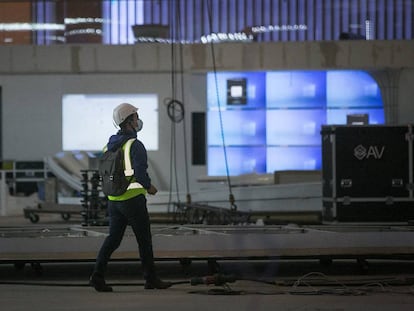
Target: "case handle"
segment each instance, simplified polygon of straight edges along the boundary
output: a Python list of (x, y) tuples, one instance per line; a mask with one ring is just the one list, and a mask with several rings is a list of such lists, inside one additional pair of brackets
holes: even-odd
[(351, 188), (352, 186), (352, 179), (341, 179), (341, 180), (340, 184), (342, 188)]

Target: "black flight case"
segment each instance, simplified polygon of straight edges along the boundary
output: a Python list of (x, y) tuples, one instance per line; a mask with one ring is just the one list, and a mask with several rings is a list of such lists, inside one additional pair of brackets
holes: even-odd
[(323, 207), (323, 220), (328, 221), (353, 222), (411, 222), (414, 218), (413, 175), (413, 125), (396, 126), (380, 125), (324, 125), (321, 130), (322, 142), (322, 185)]

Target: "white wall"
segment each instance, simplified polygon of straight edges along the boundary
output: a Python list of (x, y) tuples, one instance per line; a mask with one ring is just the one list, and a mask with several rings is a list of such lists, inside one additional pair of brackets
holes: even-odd
[[(171, 77), (167, 74), (147, 74), (109, 74), (61, 75), (34, 75), (0, 76), (0, 84), (3, 90), (3, 118), (2, 122), (3, 130), (3, 158), (20, 161), (29, 160), (42, 160), (45, 156), (52, 155), (62, 150), (62, 95), (67, 94), (93, 94), (154, 93), (159, 95), (159, 151), (149, 151), (152, 174), (158, 185), (164, 189), (168, 187), (169, 177), (171, 129), (171, 122), (167, 115), (164, 99), (171, 98)], [(205, 111), (205, 79), (204, 75), (193, 74), (190, 78), (186, 77), (188, 81), (184, 98), (187, 136), (189, 160), (191, 161), (191, 111)], [(176, 127), (178, 156), (177, 157), (178, 172), (184, 172), (184, 162), (183, 152), (184, 148), (183, 129), (183, 123), (177, 123)], [(200, 174), (205, 174), (203, 168)], [(185, 178), (184, 174), (181, 179)]]
[(414, 124), (414, 69), (405, 69), (401, 71), (399, 79), (399, 83), (398, 88), (399, 86), (398, 99), (398, 123), (403, 124)]

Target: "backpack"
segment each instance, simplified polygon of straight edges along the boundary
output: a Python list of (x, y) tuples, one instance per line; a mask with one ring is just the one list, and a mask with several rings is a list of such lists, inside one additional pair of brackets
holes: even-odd
[[(130, 148), (135, 139), (130, 139), (126, 142), (125, 153), (122, 147), (121, 147), (114, 151), (106, 150), (100, 158), (99, 163), (98, 170), (101, 177), (101, 185), (102, 191), (105, 195), (118, 196), (125, 193), (133, 178), (133, 171), (131, 167), (131, 163), (129, 154)], [(123, 167), (125, 162), (125, 168)]]

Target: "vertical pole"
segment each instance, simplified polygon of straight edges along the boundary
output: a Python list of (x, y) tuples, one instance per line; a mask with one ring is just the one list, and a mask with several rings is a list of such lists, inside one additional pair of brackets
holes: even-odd
[(4, 123), (3, 121), (2, 114), (3, 109), (2, 106), (2, 87), (0, 84), (0, 162), (3, 161), (3, 138), (2, 140), (3, 135), (3, 131), (2, 127)]
[(5, 179), (6, 177), (6, 173), (4, 170), (0, 170), (0, 216), (6, 216), (7, 202), (7, 195), (6, 188), (7, 190), (6, 183)]
[(414, 167), (413, 169), (414, 162), (413, 147), (414, 149), (413, 143), (413, 139), (414, 135), (413, 130), (413, 125), (409, 125), (407, 130), (409, 130), (407, 135), (408, 145), (409, 161), (408, 165), (409, 175), (409, 182), (408, 180), (409, 188), (408, 186), (409, 192), (409, 196), (410, 200), (414, 199), (413, 194), (414, 188), (413, 190), (414, 184), (414, 179), (413, 181), (414, 175), (413, 177), (414, 171)]
[(332, 199), (333, 197), (332, 206), (332, 213), (333, 219), (337, 219), (337, 186), (336, 188), (337, 182), (337, 174), (336, 169), (338, 164), (337, 162), (337, 158), (336, 147), (337, 149), (336, 142), (336, 137), (337, 133), (335, 128), (333, 126), (332, 131), (331, 135), (330, 133), (330, 138), (332, 146)]

